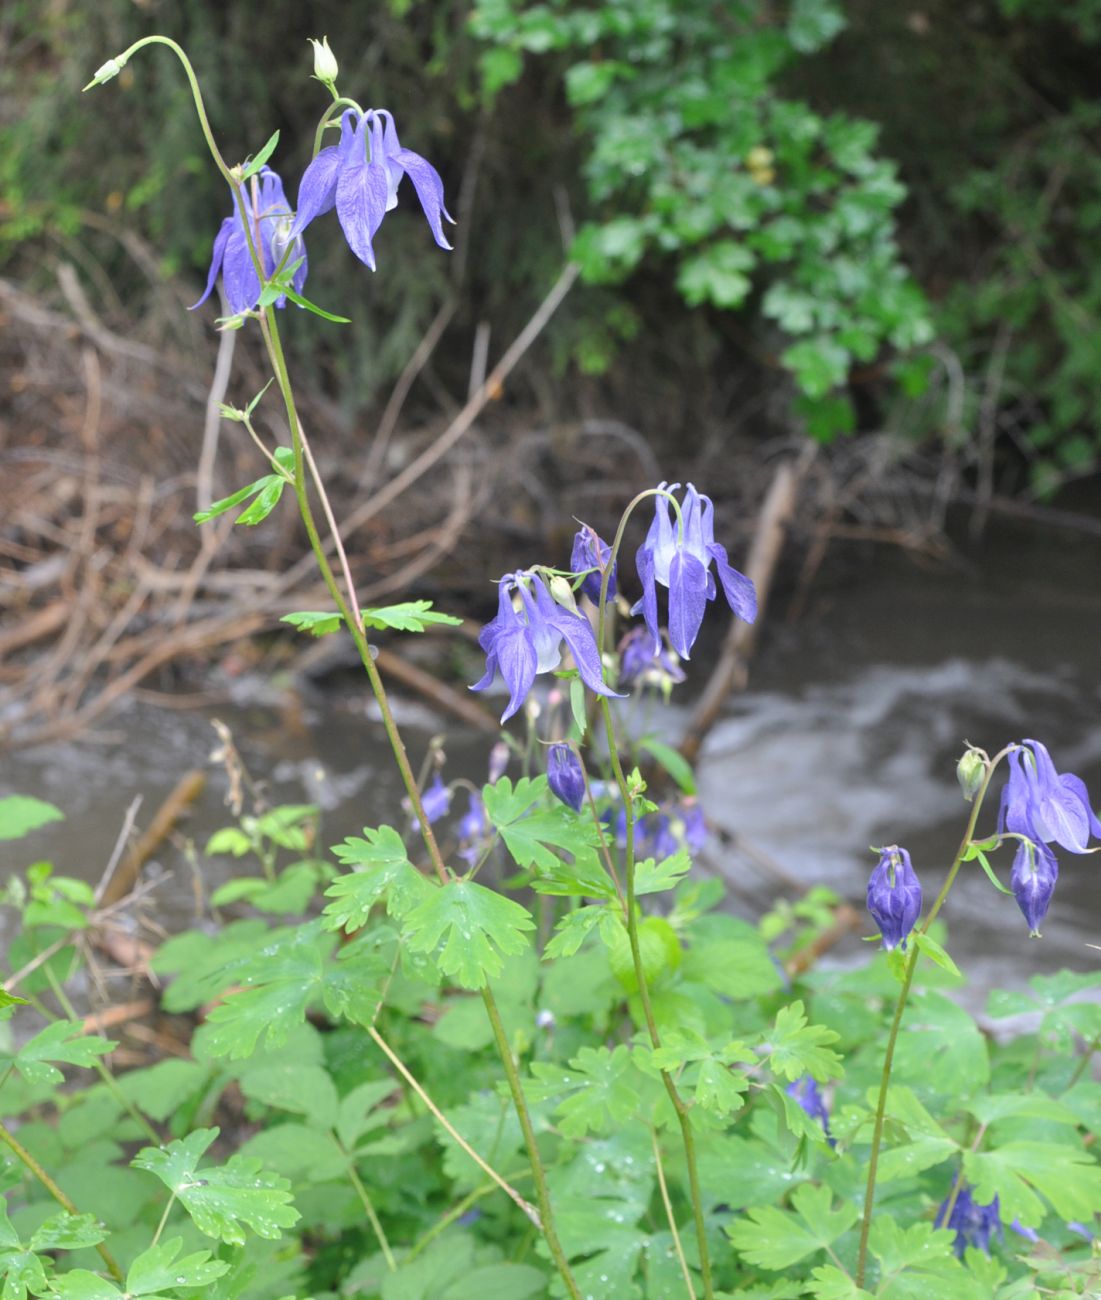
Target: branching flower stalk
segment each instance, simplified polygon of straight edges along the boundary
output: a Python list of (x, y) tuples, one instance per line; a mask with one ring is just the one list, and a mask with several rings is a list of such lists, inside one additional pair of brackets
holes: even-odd
[[(608, 698), (599, 700), (614, 777), (624, 807), (625, 827), (624, 872), (626, 885), (624, 910), (633, 968), (648, 1035), (655, 1051), (661, 1047), (661, 1037), (653, 1011), (640, 947), (635, 889), (635, 819), (632, 798), (619, 755), (616, 731)], [(685, 1154), (690, 1196), (705, 1300), (713, 1300), (714, 1290), (698, 1171), (698, 1163), (689, 1105), (682, 1098), (670, 1073), (661, 1069), (662, 1082), (678, 1120)], [(608, 585), (621, 547), (627, 522), (634, 508), (649, 496), (662, 496), (672, 501), (676, 513), (678, 530), (683, 534), (683, 517), (675, 497), (661, 490), (650, 489), (639, 494), (628, 504), (620, 520), (607, 563), (602, 566), (597, 645), (603, 655)]]
[[(919, 946), (911, 939), (907, 960), (886, 1047), (874, 1121), (855, 1278), (856, 1285), (862, 1288), (865, 1277), (869, 1237), (874, 1209), (875, 1188), (885, 1120), (886, 1103), (895, 1051), (904, 1011), (911, 988), (919, 954)], [(987, 791), (997, 765), (1010, 751), (1013, 746), (1007, 746), (986, 763), (984, 775), (974, 799), (965, 831), (948, 874), (924, 922), (914, 933), (925, 935), (939, 913), (967, 855)]]
[[(273, 304), (257, 311), (268, 355), (288, 420), (294, 460), (294, 490), (299, 512), (323, 581), (353, 639), (376, 700), (386, 734), (429, 858), (442, 888), (452, 880), (423, 807), (420, 792), (363, 627), (350, 568), (329, 499), (301, 425)], [(573, 1300), (582, 1298), (555, 1229), (543, 1163), (518, 1071), (489, 985), (481, 992), (524, 1137), (536, 1187), (541, 1228), (554, 1262)], [(168, 37), (152, 36), (139, 40), (98, 72), (93, 85), (112, 78), (138, 49), (150, 44), (164, 44), (176, 54), (188, 77), (201, 129), (213, 161), (232, 191), (241, 212), (248, 212), (242, 180), (226, 163), (215, 143), (196, 75), (184, 50)], [(309, 497), (307, 471), (314, 484), (339, 561), (345, 589), (338, 583), (320, 536)], [(268, 282), (255, 235), (246, 219), (243, 224), (250, 256), (261, 285)]]

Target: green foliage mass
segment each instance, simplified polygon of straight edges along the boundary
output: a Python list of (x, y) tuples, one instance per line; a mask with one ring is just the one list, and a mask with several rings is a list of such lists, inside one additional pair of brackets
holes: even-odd
[[(699, 1176), (719, 1295), (1017, 1300), (1030, 1294), (1086, 1295), (1099, 1278), (1087, 1246), (1064, 1226), (1101, 1214), (1101, 1170), (1089, 1139), (1101, 1122), (1101, 1088), (1073, 1059), (1075, 1041), (1099, 1041), (1098, 976), (1061, 973), (988, 998), (991, 1020), (1032, 1013), (1034, 1029), (988, 1039), (948, 993), (963, 981), (940, 941), (920, 960), (886, 1102), (878, 1195), (863, 1289), (852, 1278), (884, 1040), (898, 985), (896, 954), (880, 953), (856, 971), (814, 965), (785, 985), (780, 967), (834, 926), (836, 899), (822, 891), (753, 925), (717, 911), (721, 888), (685, 878), (681, 853), (639, 870), (661, 907), (639, 929), (659, 936), (644, 956), (660, 1048), (643, 1032), (616, 879), (597, 866), (590, 821), (563, 810), (540, 777), (484, 787), (498, 849), (520, 872), (513, 886), (542, 886), (558, 925), (542, 943), (525, 905), (468, 877), (441, 884), (419, 872), (397, 830), (373, 827), (335, 847), (340, 872), (313, 876), (322, 916), (279, 924), (280, 909), (252, 896), (252, 915), (170, 938), (153, 959), (168, 1013), (205, 1010), (189, 1055), (91, 1082), (86, 1071), (114, 1046), (58, 1018), (32, 1031), (29, 1005), (10, 1001), (20, 1038), (3, 1043), (0, 1089), (21, 1143), (89, 1213), (60, 1213), (19, 1161), (5, 1165), (0, 1233), (5, 1300), (29, 1295), (266, 1298), (305, 1295), (513, 1300), (559, 1294), (521, 1212), (469, 1155), (472, 1149), (523, 1196), (531, 1189), (521, 1130), (507, 1090), (496, 1078), (494, 1043), (477, 989), (493, 985), (545, 1161), (562, 1244), (584, 1295), (642, 1300), (686, 1294), (669, 1212), (698, 1292), (685, 1166), (662, 1072), (674, 1079), (700, 1143)], [(960, 1175), (981, 1205), (998, 1196), (1002, 1218), (1041, 1233), (1035, 1249), (1021, 1236), (957, 1257), (954, 1231), (935, 1228), (931, 1216)], [(308, 848), (314, 809), (290, 805), (241, 822), (241, 843), (278, 880), (280, 855)], [(64, 923), (36, 924), (34, 891), (66, 881), (40, 864), (9, 894), (32, 952), (64, 938)], [(829, 1131), (786, 1090), (807, 1077), (817, 1080), (830, 1107)], [(380, 1035), (447, 1117), (429, 1109), (363, 1031)], [(108, 1279), (98, 1248), (108, 1248), (122, 1276)], [(224, 851), (235, 843), (227, 828), (213, 838)]]

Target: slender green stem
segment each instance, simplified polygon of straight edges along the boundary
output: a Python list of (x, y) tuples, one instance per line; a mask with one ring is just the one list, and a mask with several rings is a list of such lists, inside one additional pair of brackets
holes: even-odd
[[(863, 1286), (866, 1269), (868, 1242), (874, 1207), (875, 1187), (885, 1119), (885, 1111), (896, 1045), (905, 1007), (911, 987), (919, 953), (916, 943), (911, 943), (901, 986), (887, 1042), (874, 1122), (855, 1279), (857, 1287)], [(973, 836), (981, 808), (996, 766), (1010, 751), (1011, 745), (998, 753), (987, 765), (983, 781), (975, 796), (965, 832), (945, 881), (927, 917), (918, 932), (925, 935), (937, 916), (958, 874)]]
[(343, 107), (351, 108), (362, 116), (363, 110), (355, 100), (341, 96), (336, 96), (334, 91), (334, 102), (328, 106), (319, 122), (315, 132), (313, 151), (311, 157), (315, 159), (321, 148), (324, 130), (332, 124), (336, 111)]
[(1087, 1068), (1094, 1054), (1101, 1045), (1101, 1034), (1098, 1034), (1088, 1043), (1068, 1083), (1065, 1091), (1069, 1091), (1079, 1080)]
[[(273, 307), (267, 307), (261, 318), (270, 358), (283, 399), (291, 433), (295, 467), (295, 491), (301, 517), (322, 578), (353, 638), (379, 707), (384, 727), (428, 853), (441, 884), (446, 884), (449, 876), (431, 826), (424, 812), (422, 801), (403, 741), (395, 723), (385, 690), (372, 656), (359, 614), (350, 572), (341, 546), (345, 583), (351, 588), (347, 598), (337, 582), (319, 535), (309, 498), (307, 479), (307, 445), (302, 431)], [(324, 510), (335, 539), (338, 531), (323, 487), (318, 486)], [(321, 483), (311, 456), (310, 465), (316, 486)]]
[[(485, 1183), (471, 1191), (445, 1213), (440, 1218), (424, 1235), (415, 1242), (403, 1259), (403, 1263), (409, 1263), (424, 1251), (439, 1234), (469, 1211), (477, 1202), (496, 1190), (495, 1183)], [(531, 1177), (532, 1173), (529, 1167), (508, 1176), (514, 1181)]]
[(159, 1241), (166, 1225), (172, 1208), (176, 1200), (176, 1192), (171, 1192), (152, 1239), (150, 1247), (155, 1246)]
[[(384, 1230), (364, 1185), (352, 1161), (350, 1159), (347, 1168), (349, 1178), (359, 1197), (378, 1241), (389, 1271), (396, 1272), (397, 1264)], [(350, 1154), (344, 1151), (345, 1156)]]
[(651, 1126), (650, 1131), (660, 1192), (674, 1246), (675, 1253), (679, 1262), (690, 1300), (696, 1300), (696, 1294), (691, 1273), (683, 1249), (665, 1177), (659, 1141), (656, 1130)]
[(536, 1226), (540, 1226), (538, 1211), (479, 1155), (453, 1126), (401, 1059), (373, 1025), (368, 1031), (370, 1036), (398, 1072), (402, 1079), (410, 1086), (426, 1107), (463, 1151), (501, 1188)]
[[(93, 1060), (92, 1064), (111, 1096), (141, 1129), (154, 1145), (160, 1145), (162, 1138), (148, 1121), (124, 1094), (102, 1060), (97, 1057)], [(51, 967), (48, 963), (43, 970), (53, 992), (69, 1021), (75, 1025), (83, 1024)]]
[[(661, 1039), (653, 1011), (640, 947), (635, 889), (634, 830), (634, 810), (618, 752), (616, 734), (608, 700), (603, 696), (600, 701), (613, 771), (625, 810), (626, 830), (625, 866), (626, 886), (626, 925), (639, 996), (650, 1041), (655, 1050), (661, 1047)], [(699, 1179), (695, 1139), (688, 1106), (681, 1097), (669, 1072), (661, 1070), (662, 1081), (678, 1119), (685, 1153), (691, 1203), (699, 1253), (705, 1300), (713, 1300), (714, 1294), (710, 1259)]]
[(559, 1272), (573, 1300), (581, 1300), (581, 1295), (558, 1237), (554, 1222), (544, 1167), (538, 1149), (537, 1141), (516, 1063), (497, 1006), (490, 989), (486, 987), (481, 991), (521, 1127), (533, 1174), (542, 1223), (542, 1231)]
[(597, 643), (600, 654), (603, 655), (606, 623), (607, 596), (611, 574), (615, 566), (622, 543), (627, 523), (634, 509), (643, 501), (650, 497), (663, 496), (672, 503), (677, 520), (678, 536), (683, 537), (683, 519), (680, 504), (670, 492), (660, 488), (643, 490), (628, 503), (620, 519), (610, 552), (608, 562), (602, 567), (598, 619)]
[(615, 868), (605, 831), (605, 827), (600, 818), (583, 754), (579, 746), (571, 746), (579, 760), (586, 794), (586, 800), (599, 840), (600, 849), (610, 876), (614, 884), (621, 906), (624, 900), (623, 889)]
[[(0, 1120), (0, 1139), (49, 1193), (69, 1214), (77, 1216), (80, 1212), (70, 1198), (54, 1181), (34, 1157), (14, 1136)], [(97, 1243), (96, 1249), (113, 1277), (120, 1282), (124, 1282), (124, 1276), (120, 1267), (103, 1243)]]

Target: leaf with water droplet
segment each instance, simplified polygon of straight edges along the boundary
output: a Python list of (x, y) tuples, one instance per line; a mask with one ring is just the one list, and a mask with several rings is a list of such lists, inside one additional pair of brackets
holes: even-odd
[(530, 943), (526, 933), (536, 928), (528, 910), (516, 902), (471, 881), (459, 880), (435, 889), (403, 919), (402, 940), (411, 951), (435, 954), (436, 963), (442, 975), (469, 989), (481, 989), (503, 969), (503, 957), (522, 953)]

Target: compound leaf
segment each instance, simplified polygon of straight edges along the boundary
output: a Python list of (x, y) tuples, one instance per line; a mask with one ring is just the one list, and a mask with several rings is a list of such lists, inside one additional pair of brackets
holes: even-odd
[(283, 1229), (293, 1226), (300, 1216), (291, 1203), (290, 1183), (280, 1176), (261, 1172), (261, 1161), (236, 1155), (224, 1166), (206, 1166), (199, 1170), (199, 1161), (218, 1134), (218, 1129), (199, 1129), (182, 1140), (171, 1142), (167, 1147), (142, 1149), (131, 1163), (136, 1168), (150, 1172), (170, 1189), (187, 1211), (198, 1230), (229, 1245), (243, 1245), (246, 1239), (243, 1224), (262, 1237), (279, 1240)]

